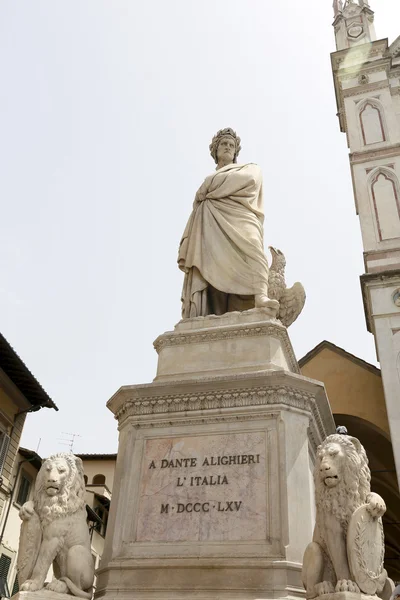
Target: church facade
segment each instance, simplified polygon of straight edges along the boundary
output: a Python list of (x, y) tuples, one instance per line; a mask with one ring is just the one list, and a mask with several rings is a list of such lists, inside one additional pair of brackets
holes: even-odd
[(347, 139), (356, 211), (359, 217), (363, 244), (365, 273), (360, 277), (367, 328), (374, 335), (377, 355), (380, 363), (390, 432), (398, 480), (400, 481), (400, 35), (390, 46), (387, 39), (377, 39), (374, 27), (374, 14), (368, 0), (335, 0), (333, 5), (336, 52), (332, 53), (331, 58), (340, 130), (346, 134)]

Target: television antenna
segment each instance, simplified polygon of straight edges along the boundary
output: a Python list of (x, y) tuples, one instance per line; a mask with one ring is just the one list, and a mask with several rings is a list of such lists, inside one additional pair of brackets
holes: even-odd
[(75, 438), (79, 437), (83, 437), (79, 434), (66, 432), (61, 432), (61, 434), (67, 437), (62, 438), (58, 438), (60, 444), (68, 446), (71, 453), (73, 453), (73, 449), (75, 441)]

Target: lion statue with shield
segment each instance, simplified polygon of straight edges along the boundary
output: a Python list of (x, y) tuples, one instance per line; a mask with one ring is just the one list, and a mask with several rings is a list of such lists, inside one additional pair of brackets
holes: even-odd
[(319, 596), (336, 592), (349, 592), (373, 595), (377, 594), (383, 598), (390, 597), (392, 583), (383, 567), (384, 547), (382, 516), (386, 510), (385, 503), (381, 497), (370, 490), (370, 473), (366, 452), (357, 438), (337, 433), (327, 437), (318, 448), (314, 472), (316, 508), (316, 521), (312, 543), (307, 546), (303, 561), (303, 583), (306, 590), (306, 597), (310, 600)]
[(19, 511), (22, 520), (18, 559), (18, 574), (21, 591), (37, 591), (43, 589), (49, 568), (53, 565), (54, 579), (46, 586), (46, 590), (62, 593), (68, 593), (78, 597), (90, 599), (92, 595), (92, 587), (94, 579), (94, 565), (91, 553), (89, 532), (86, 520), (85, 486), (81, 459), (69, 453), (60, 453), (49, 457), (43, 464), (37, 476), (34, 492), (34, 500), (26, 502)]

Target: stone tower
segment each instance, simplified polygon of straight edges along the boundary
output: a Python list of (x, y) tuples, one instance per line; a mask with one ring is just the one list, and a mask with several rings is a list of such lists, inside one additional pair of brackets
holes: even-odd
[(359, 216), (363, 243), (365, 272), (361, 277), (361, 283), (367, 328), (374, 335), (377, 354), (381, 367), (387, 410), (398, 479), (400, 472), (400, 193), (400, 35), (390, 46), (387, 39), (377, 40), (373, 24), (374, 14), (367, 0), (359, 0), (357, 4), (352, 0), (335, 0), (333, 5), (334, 11), (334, 28), (337, 52), (332, 53), (331, 57), (340, 129), (347, 137), (356, 211)]

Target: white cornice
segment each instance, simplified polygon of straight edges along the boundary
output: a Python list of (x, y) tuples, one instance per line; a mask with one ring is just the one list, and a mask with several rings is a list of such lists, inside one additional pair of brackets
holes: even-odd
[(394, 42), (390, 45), (387, 51), (387, 54), (393, 58), (400, 56), (400, 36), (398, 36)]
[(395, 145), (386, 146), (373, 150), (368, 150), (360, 152), (356, 152), (350, 153), (350, 164), (358, 164), (378, 159), (385, 159), (400, 156), (400, 144), (393, 144)]
[[(387, 51), (388, 45), (388, 40), (386, 39), (376, 41), (371, 44), (364, 44), (332, 53), (331, 56), (332, 67), (335, 72), (339, 70), (352, 68), (357, 63), (367, 63), (379, 55), (383, 58)], [(351, 67), (344, 64), (349, 55), (351, 55), (352, 63)]]

